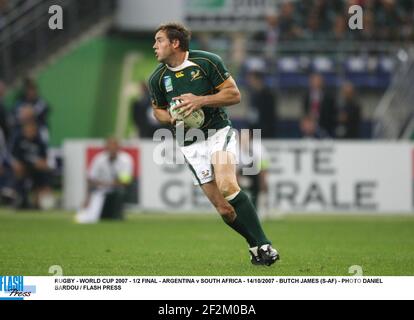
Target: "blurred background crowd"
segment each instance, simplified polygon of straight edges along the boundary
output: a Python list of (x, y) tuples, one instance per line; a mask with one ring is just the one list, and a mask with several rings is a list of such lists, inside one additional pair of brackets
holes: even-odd
[[(33, 207), (38, 208), (42, 206), (41, 199), (50, 199), (52, 190), (52, 170), (48, 163), (49, 128), (48, 124), (49, 106), (39, 95), (36, 83), (28, 77), (23, 83), (21, 90), (16, 97), (14, 104), (10, 109), (5, 106), (3, 99), (6, 92), (6, 84), (0, 80), (0, 145), (1, 149), (0, 160), (0, 188), (2, 201), (21, 209)], [(35, 191), (32, 202), (30, 195), (31, 190)]]
[[(280, 40), (322, 40), (331, 39), (339, 41), (356, 40), (379, 41), (383, 40), (390, 41), (413, 40), (414, 5), (412, 1), (408, 0), (350, 0), (342, 1), (314, 0), (312, 1), (292, 1), (282, 3), (278, 12), (268, 16), (267, 20), (269, 27), (273, 27), (276, 31)], [(364, 27), (362, 31), (356, 33), (348, 28), (348, 14), (349, 8), (354, 5), (359, 5), (364, 9), (363, 22)]]
[[(182, 4), (175, 20), (181, 20), (193, 30), (192, 48), (210, 50), (222, 56), (242, 90), (243, 100), (241, 106), (229, 110), (236, 128), (262, 128), (262, 138), (363, 139), (411, 139), (414, 128), (413, 115), (413, 92), (410, 88), (414, 75), (412, 52), (414, 37), (414, 2), (410, 0), (356, 0), (258, 1), (255, 5), (265, 4), (266, 8), (250, 8), (253, 2), (217, 0), (172, 1), (170, 14), (174, 14), (174, 4)], [(28, 197), (31, 191), (41, 194), (51, 193), (55, 177), (62, 169), (59, 159), (59, 151), (66, 138), (101, 138), (114, 132), (121, 137), (151, 138), (158, 126), (152, 116), (149, 96), (145, 81), (156, 63), (152, 50), (153, 31), (165, 14), (162, 1), (128, 1), (94, 0), (48, 1), (0, 0), (0, 188), (3, 202), (22, 208), (48, 205), (48, 197)], [(64, 30), (49, 30), (49, 5), (59, 4), (63, 8)], [(351, 30), (348, 25), (349, 17), (348, 8), (357, 4), (363, 8), (363, 30)], [(120, 120), (119, 111), (127, 105), (127, 119)]]

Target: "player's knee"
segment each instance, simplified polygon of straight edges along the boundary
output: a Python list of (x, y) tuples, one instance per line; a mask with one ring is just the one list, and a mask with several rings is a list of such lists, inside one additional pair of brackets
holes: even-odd
[(221, 193), (225, 198), (230, 196), (240, 191), (240, 188), (236, 182), (226, 180), (222, 180), (217, 182), (218, 187)]

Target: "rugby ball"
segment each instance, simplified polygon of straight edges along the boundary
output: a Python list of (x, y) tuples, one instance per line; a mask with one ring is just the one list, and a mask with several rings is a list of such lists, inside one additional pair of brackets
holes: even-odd
[(172, 102), (170, 109), (170, 113), (172, 117), (180, 121), (183, 121), (185, 126), (189, 128), (200, 128), (204, 123), (205, 119), (205, 115), (202, 109), (197, 110), (191, 113), (191, 114), (184, 118), (182, 114), (179, 109), (174, 109), (174, 107), (179, 105), (181, 102), (181, 100), (176, 100), (178, 101)]

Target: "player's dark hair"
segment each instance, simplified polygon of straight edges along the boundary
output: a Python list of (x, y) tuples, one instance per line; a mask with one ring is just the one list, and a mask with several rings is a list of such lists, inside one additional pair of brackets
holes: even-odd
[(189, 45), (191, 38), (191, 33), (188, 29), (187, 30), (183, 24), (172, 22), (174, 23), (169, 23), (161, 25), (157, 28), (156, 33), (160, 31), (164, 31), (166, 34), (170, 42), (174, 41), (175, 40), (179, 40), (180, 44), (180, 48), (184, 51), (188, 51), (189, 49)]

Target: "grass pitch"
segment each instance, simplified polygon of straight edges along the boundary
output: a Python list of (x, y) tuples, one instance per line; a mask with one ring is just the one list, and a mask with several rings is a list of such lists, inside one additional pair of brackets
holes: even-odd
[(360, 265), (366, 276), (414, 275), (414, 217), (326, 216), (291, 216), (263, 223), (265, 231), (281, 254), (281, 261), (271, 267), (258, 267), (250, 264), (246, 244), (243, 239), (226, 226), (217, 215), (129, 215), (125, 222), (104, 222), (94, 225), (77, 225), (72, 222), (72, 215), (63, 212), (49, 213), (15, 213), (5, 210), (0, 210), (0, 275), (49, 275), (49, 266), (60, 265), (65, 276), (101, 276), (112, 275), (149, 276), (153, 275), (166, 276), (326, 276), (349, 276), (349, 266)]

